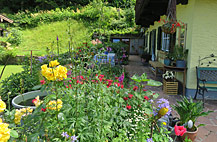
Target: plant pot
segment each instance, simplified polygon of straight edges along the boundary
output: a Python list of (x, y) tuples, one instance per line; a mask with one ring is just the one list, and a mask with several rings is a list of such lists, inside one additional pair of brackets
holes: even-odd
[(35, 91), (33, 91), (25, 93), (21, 95), (19, 95), (13, 98), (12, 100), (12, 104), (15, 108), (19, 109), (21, 108), (25, 108), (29, 107), (29, 108), (33, 109), (37, 108), (34, 106), (29, 106), (21, 105), (19, 104), (27, 100), (29, 100), (31, 99), (32, 100), (36, 97), (38, 96), (41, 97), (47, 96), (48, 93), (46, 92), (42, 92), (39, 90)]
[(186, 66), (186, 61), (182, 60), (177, 60), (176, 63), (176, 67), (183, 68), (187, 67)]
[(186, 131), (186, 133), (182, 136), (181, 137), (182, 140), (184, 141), (186, 137), (192, 141), (193, 142), (194, 142), (194, 141), (196, 138), (198, 130), (199, 129), (195, 126), (197, 128), (196, 131), (190, 132), (192, 131)]
[(164, 63), (166, 66), (170, 66), (170, 61), (171, 63), (170, 59), (164, 59)]

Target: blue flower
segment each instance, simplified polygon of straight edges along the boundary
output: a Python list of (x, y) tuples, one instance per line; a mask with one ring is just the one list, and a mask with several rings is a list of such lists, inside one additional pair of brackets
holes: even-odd
[(77, 141), (77, 137), (79, 136), (71, 136), (71, 140), (73, 141), (70, 142), (73, 142)]
[(69, 134), (68, 136), (67, 132), (63, 132), (61, 135), (64, 137), (69, 138)]
[(147, 138), (147, 140), (145, 141), (150, 142), (155, 142), (151, 139), (153, 138)]

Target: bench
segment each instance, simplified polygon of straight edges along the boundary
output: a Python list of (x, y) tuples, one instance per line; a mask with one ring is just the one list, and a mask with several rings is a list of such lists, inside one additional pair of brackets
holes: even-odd
[(217, 91), (217, 86), (216, 87), (215, 86), (211, 86), (211, 84), (215, 84), (217, 85), (217, 73), (217, 68), (213, 67), (196, 67), (197, 83), (196, 93), (195, 94), (194, 99), (196, 99), (197, 95), (197, 94), (202, 95), (203, 99), (203, 106), (205, 102), (204, 94), (206, 90), (206, 92), (211, 91)]
[(162, 70), (163, 72), (164, 66), (165, 65), (160, 62), (156, 61), (149, 61), (150, 66), (151, 64), (150, 68), (153, 73), (154, 73), (154, 74), (156, 78), (159, 72), (159, 70)]

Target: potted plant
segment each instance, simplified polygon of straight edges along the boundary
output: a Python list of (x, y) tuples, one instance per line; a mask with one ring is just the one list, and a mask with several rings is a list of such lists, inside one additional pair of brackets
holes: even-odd
[(146, 62), (147, 64), (151, 58), (151, 54), (150, 56), (146, 47), (144, 50), (144, 51), (141, 56), (141, 61), (143, 64), (144, 66)]
[(163, 79), (163, 91), (165, 94), (172, 95), (177, 95), (178, 91), (178, 83), (175, 79), (174, 73), (171, 71), (165, 71), (167, 72), (162, 75)]
[(167, 34), (174, 34), (176, 31), (177, 27), (182, 27), (186, 25), (183, 23), (183, 22), (175, 20), (168, 18), (166, 20), (164, 19), (160, 19), (160, 21), (157, 21), (162, 24), (163, 24), (161, 27), (162, 31)]
[(176, 45), (174, 49), (174, 56), (175, 54), (174, 59), (176, 62), (176, 67), (182, 68), (186, 67), (186, 59), (188, 54), (188, 50), (186, 49), (184, 49), (184, 47)]
[(183, 100), (179, 101), (177, 101), (177, 104), (173, 106), (172, 106), (177, 113), (179, 114), (180, 118), (180, 120), (179, 125), (183, 125), (187, 130), (187, 131), (182, 137), (182, 139), (186, 139), (184, 138), (187, 137), (193, 141), (196, 137), (198, 131), (198, 127), (203, 126), (205, 125), (203, 124), (199, 124), (197, 127), (195, 124), (196, 120), (201, 116), (206, 116), (213, 111), (204, 112), (203, 109), (203, 103), (202, 101), (194, 102), (192, 99), (192, 97), (189, 101), (186, 97), (183, 97)]
[(174, 56), (175, 56), (173, 52), (168, 52), (166, 55), (165, 60), (164, 58), (164, 63), (166, 66), (170, 66), (171, 65), (171, 61), (174, 61)]

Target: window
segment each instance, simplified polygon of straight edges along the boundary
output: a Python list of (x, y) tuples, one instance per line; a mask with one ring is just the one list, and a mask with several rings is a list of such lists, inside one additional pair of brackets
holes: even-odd
[(170, 43), (170, 34), (165, 34), (163, 31), (162, 33), (162, 43), (161, 50), (164, 51), (168, 52), (169, 51)]
[(113, 39), (113, 43), (115, 43), (120, 42), (120, 39)]
[(187, 25), (186, 23), (184, 27), (178, 27), (177, 30), (176, 40), (176, 44), (182, 47), (186, 48), (186, 37), (187, 29)]

